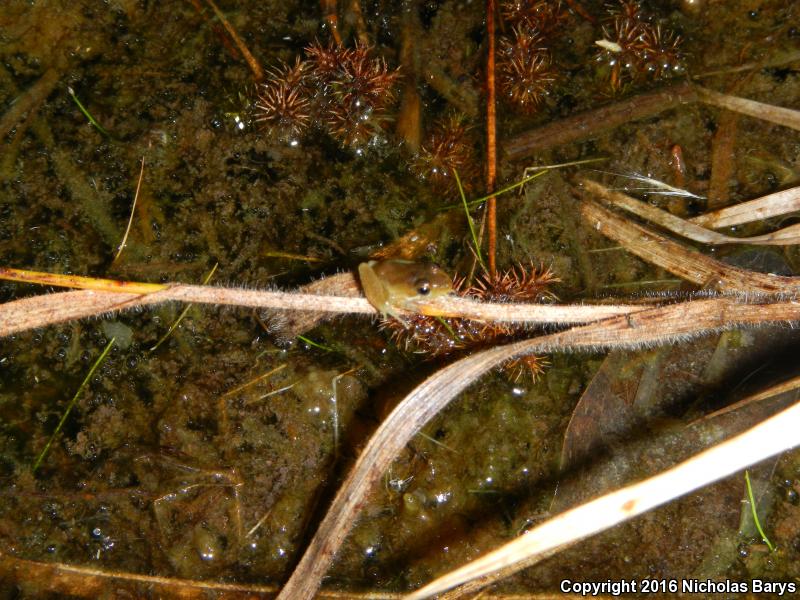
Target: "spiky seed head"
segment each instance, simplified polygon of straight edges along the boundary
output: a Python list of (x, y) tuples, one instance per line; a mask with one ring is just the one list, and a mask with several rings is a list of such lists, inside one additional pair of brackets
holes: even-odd
[(429, 182), (441, 191), (454, 191), (456, 187), (453, 171), (457, 171), (464, 187), (469, 189), (478, 177), (480, 171), (475, 151), (476, 143), (471, 128), (463, 115), (452, 114), (436, 122), (410, 165), (411, 170), (421, 179)]
[(292, 145), (296, 145), (309, 126), (311, 114), (310, 102), (301, 87), (290, 84), (284, 81), (270, 80), (260, 86), (255, 107), (256, 112), (255, 121), (262, 124), (269, 132)]
[(524, 26), (534, 28), (545, 34), (549, 34), (563, 23), (569, 16), (560, 0), (505, 0), (500, 7), (501, 13), (506, 22), (513, 27)]
[(534, 113), (550, 92), (556, 79), (556, 73), (553, 67), (550, 53), (544, 44), (543, 38), (537, 30), (526, 27), (519, 27), (514, 30), (512, 37), (504, 37), (500, 39), (498, 57), (498, 82), (502, 93), (509, 103), (525, 113)]

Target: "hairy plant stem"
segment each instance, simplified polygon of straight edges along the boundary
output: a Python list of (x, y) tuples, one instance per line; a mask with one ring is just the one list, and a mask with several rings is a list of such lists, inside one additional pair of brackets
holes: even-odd
[[(331, 314), (378, 315), (377, 310), (360, 294), (357, 282), (352, 274), (346, 272), (318, 282), (347, 295), (316, 294), (179, 284), (157, 284), (117, 281), (74, 276), (64, 276), (5, 268), (0, 268), (0, 279), (75, 287), (84, 290), (29, 297), (0, 305), (0, 336), (60, 322), (115, 311), (173, 301), (218, 305), (229, 305), (290, 311), (306, 311)], [(454, 296), (450, 296), (419, 304), (418, 308), (423, 314), (464, 317), (478, 320), (513, 322), (525, 324), (572, 324), (589, 322), (615, 315), (632, 313), (648, 308), (641, 305), (563, 305), (482, 303)]]

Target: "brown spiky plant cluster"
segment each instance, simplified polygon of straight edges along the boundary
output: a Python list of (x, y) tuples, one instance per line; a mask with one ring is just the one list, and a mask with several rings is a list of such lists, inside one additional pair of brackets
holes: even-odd
[(387, 111), (394, 99), (394, 86), (399, 75), (398, 71), (390, 69), (382, 58), (375, 58), (371, 47), (360, 45), (350, 48), (335, 44), (323, 45), (317, 42), (305, 49), (306, 60), (296, 59), (295, 66), (281, 65), (270, 71), (267, 81), (259, 87), (255, 121), (264, 124), (268, 132), (295, 146), (312, 123), (319, 124), (343, 145), (360, 153), (383, 137), (382, 123), (387, 120)]
[(556, 79), (556, 75), (549, 46), (549, 39), (568, 16), (560, 0), (509, 0), (501, 4), (502, 15), (512, 31), (512, 35), (501, 37), (498, 44), (497, 71), (498, 82), (502, 95), (510, 105), (527, 114), (534, 113), (549, 94)]
[(607, 68), (609, 81), (612, 91), (617, 92), (629, 85), (637, 82), (662, 78), (682, 73), (684, 69), (680, 49), (681, 37), (651, 22), (651, 18), (645, 14), (640, 3), (632, 0), (619, 0), (617, 4), (610, 6), (608, 10), (609, 15), (603, 28), (603, 39), (598, 41), (599, 49), (596, 60)]
[(439, 192), (452, 192), (456, 190), (455, 173), (456, 171), (465, 189), (470, 189), (480, 178), (480, 166), (475, 151), (477, 144), (474, 133), (465, 116), (458, 114), (451, 114), (437, 121), (410, 165), (411, 170), (422, 180), (432, 185)]
[(502, 94), (509, 103), (523, 113), (530, 114), (536, 111), (549, 93), (556, 78), (556, 73), (552, 64), (552, 57), (541, 34), (535, 29), (526, 25), (520, 25), (514, 28), (513, 37), (502, 37), (499, 42), (498, 79)]
[(255, 121), (263, 125), (269, 132), (290, 145), (297, 145), (300, 137), (304, 134), (310, 125), (311, 113), (310, 91), (306, 82), (306, 74), (307, 64), (297, 58), (294, 66), (284, 63), (269, 71), (267, 81), (259, 87), (258, 98), (255, 103), (256, 113)]
[[(490, 323), (461, 318), (428, 316), (414, 313), (402, 321), (389, 317), (381, 319), (381, 328), (389, 331), (394, 342), (404, 350), (433, 357), (440, 357), (510, 341), (518, 337), (524, 330), (512, 324)], [(493, 276), (487, 273), (481, 274), (469, 285), (463, 277), (454, 279), (453, 292), (460, 296), (486, 302), (523, 302), (538, 303), (552, 301), (554, 297), (548, 287), (558, 280), (549, 269), (520, 264), (503, 272), (498, 272)], [(505, 370), (513, 380), (518, 381), (526, 372), (534, 381), (542, 373), (545, 362), (541, 357), (531, 356), (522, 358), (506, 365)]]
[(501, 13), (505, 21), (513, 26), (525, 25), (537, 29), (543, 36), (548, 36), (568, 18), (568, 14), (560, 0), (507, 0), (501, 4)]

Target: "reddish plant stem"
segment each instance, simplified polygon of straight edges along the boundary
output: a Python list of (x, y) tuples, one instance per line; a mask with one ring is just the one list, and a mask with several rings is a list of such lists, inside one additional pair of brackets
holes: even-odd
[(264, 72), (260, 64), (250, 51), (244, 42), (222, 12), (212, 0), (205, 0), (208, 4), (242, 54), (245, 60), (253, 73), (255, 81), (260, 83), (264, 78)]
[(583, 18), (594, 25), (597, 25), (597, 20), (589, 13), (575, 0), (566, 0), (567, 3), (571, 10), (575, 12)]
[(707, 210), (715, 210), (725, 207), (730, 203), (731, 185), (735, 178), (736, 145), (738, 124), (740, 120), (740, 115), (730, 111), (722, 111), (717, 122), (717, 129), (713, 137), (711, 145), (711, 174), (709, 184)]
[[(488, 46), (487, 71), (487, 193), (494, 192), (496, 180), (496, 101), (495, 78), (495, 0), (487, 0), (487, 24)], [(493, 195), (487, 203), (488, 255), (488, 270), (493, 277), (496, 272), (496, 239), (497, 235), (496, 210), (496, 199)]]
[(205, 19), (222, 45), (234, 60), (240, 60), (241, 56), (234, 45), (232, 41), (226, 33), (224, 28), (220, 24), (215, 22), (206, 14), (206, 10), (199, 0), (189, 0), (198, 14)]
[(340, 46), (342, 43), (342, 39), (338, 27), (337, 0), (320, 0), (322, 11), (325, 19), (329, 26), (332, 35), (336, 44)]

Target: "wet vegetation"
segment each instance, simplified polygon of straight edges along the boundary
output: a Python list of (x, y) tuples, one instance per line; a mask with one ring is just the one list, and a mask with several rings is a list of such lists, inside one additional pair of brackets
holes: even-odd
[[(339, 2), (336, 45), (326, 3), (228, 0), (218, 6), (266, 73), (260, 81), (206, 1), (9, 2), (0, 9), (0, 265), (134, 281), (198, 283), (218, 264), (212, 283), (251, 288), (292, 288), (358, 265), (388, 248), (398, 257), (436, 261), (449, 272), (468, 276), (474, 263), (472, 241), (453, 177), (458, 169), (472, 198), (483, 195), (485, 40), (485, 5), (461, 0)], [(279, 587), (288, 578), (327, 503), (371, 432), (406, 393), (451, 358), (413, 353), (369, 318), (333, 319), (289, 341), (277, 338), (267, 315), (247, 309), (192, 306), (166, 341), (152, 350), (185, 306), (168, 304), (19, 333), (0, 340), (0, 579), (8, 597), (42, 597), (65, 586), (81, 597), (154, 589), (121, 574), (172, 577), (157, 593), (166, 597), (185, 593), (181, 579)], [(788, 399), (704, 421), (697, 420), (766, 385), (795, 375), (799, 336), (788, 327), (728, 332), (684, 345), (634, 352), (554, 354), (542, 375), (515, 379), (500, 371), (482, 378), (408, 444), (373, 493), (329, 574), (328, 587), (357, 591), (408, 591), (520, 534), (553, 513), (665, 467), (757, 421)], [(586, 173), (685, 217), (794, 186), (800, 179), (800, 133), (694, 102), (528, 156), (499, 154), (498, 185), (521, 180), (526, 167), (602, 157), (598, 166), (555, 170), (498, 199), (498, 266), (543, 265), (559, 279), (547, 288), (564, 302), (693, 292), (696, 288), (622, 250), (587, 226), (576, 207), (575, 176)], [(706, 87), (787, 107), (800, 107), (800, 15), (793, 3), (778, 0), (603, 2), (560, 2), (546, 29), (512, 7), (545, 3), (504, 2), (498, 33), (498, 137), (500, 148), (535, 127), (694, 77)], [(599, 535), (503, 582), (499, 592), (552, 592), (562, 579), (686, 578), (800, 579), (800, 455), (791, 452), (750, 472), (763, 526), (778, 550), (769, 552), (743, 508), (744, 478), (733, 476), (614, 530)], [(786, 275), (800, 273), (798, 246), (716, 248), (715, 257), (743, 268)], [(121, 575), (98, 582), (84, 574), (46, 582), (30, 564), (26, 575), (15, 560), (83, 566)], [(112, 338), (116, 343), (92, 377), (38, 470), (34, 464), (90, 368)], [(643, 195), (621, 175), (639, 173), (688, 190), (693, 196)], [(44, 292), (38, 287), (2, 281), (2, 302)], [(126, 246), (115, 261), (130, 213), (143, 159), (144, 173)], [(772, 223), (761, 222), (732, 232), (756, 236)]]

